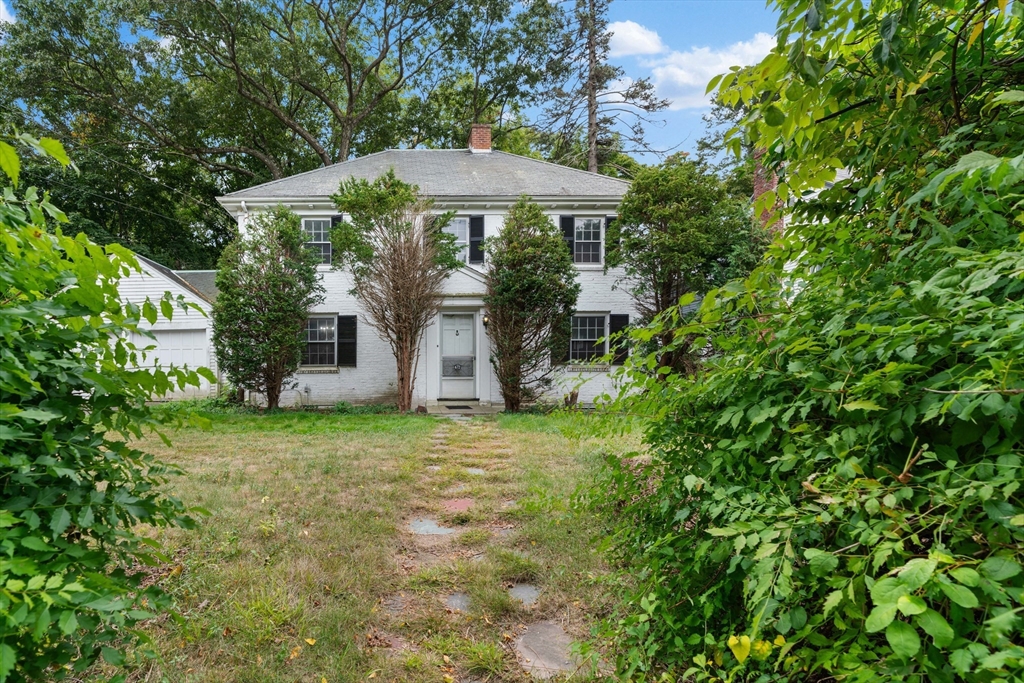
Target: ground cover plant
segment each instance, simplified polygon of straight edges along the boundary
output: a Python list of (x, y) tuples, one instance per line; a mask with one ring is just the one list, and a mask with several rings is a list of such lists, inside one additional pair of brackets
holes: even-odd
[(153, 412), (146, 404), (151, 397), (201, 381), (195, 371), (175, 368), (146, 369), (142, 349), (127, 340), (159, 315), (170, 318), (179, 302), (167, 295), (157, 303), (125, 304), (118, 299), (117, 282), (140, 266), (132, 253), (116, 245), (101, 248), (84, 237), (65, 236), (59, 228), (67, 219), (37, 188), (19, 188), (19, 151), (54, 159), (66, 168), (70, 162), (59, 142), (20, 135), (0, 142), (0, 166), (10, 181), (0, 200), (0, 681), (39, 681), (47, 670), (59, 679), (88, 668), (98, 656), (115, 665), (137, 637), (136, 624), (161, 612), (168, 602), (156, 587), (142, 584), (135, 566), (158, 557), (153, 541), (131, 532), (135, 524), (190, 526), (186, 507), (158, 489), (172, 470), (129, 443), (149, 429), (180, 421), (178, 416)]
[[(601, 528), (592, 514), (573, 512), (570, 501), (575, 490), (599, 468), (606, 445), (595, 439), (576, 441), (563, 435), (566, 417), (522, 415), (458, 422), (414, 415), (343, 415), (294, 411), (260, 415), (219, 409), (208, 414), (212, 430), (186, 429), (175, 433), (172, 448), (155, 442), (144, 445), (188, 473), (170, 485), (187, 504), (203, 506), (210, 513), (194, 531), (153, 530), (172, 559), (154, 570), (150, 580), (168, 591), (181, 618), (150, 620), (144, 630), (160, 655), (156, 660), (131, 659), (133, 680), (216, 681), (354, 681), (525, 680), (511, 647), (526, 623), (539, 620), (556, 621), (575, 639), (588, 640), (592, 623), (611, 609), (605, 567), (594, 541)], [(509, 586), (526, 581), (540, 589), (537, 605), (528, 608), (509, 595)], [(446, 536), (415, 536), (407, 524), (423, 517), (455, 531)], [(455, 611), (444, 603), (453, 592), (467, 595), (469, 605)], [(472, 499), (467, 509), (445, 509), (450, 500)], [(585, 666), (572, 680), (589, 680)]]
[(1021, 613), (1024, 609), (1024, 503), (1021, 496), (1024, 312), (1022, 308), (1024, 155), (1021, 5), (1002, 2), (827, 3), (780, 0), (779, 46), (759, 65), (716, 79), (723, 102), (749, 108), (733, 141), (752, 143), (781, 175), (779, 192), (765, 196), (761, 209), (795, 198), (786, 232), (752, 276), (707, 295), (695, 324), (681, 327), (672, 314), (636, 335), (642, 342), (667, 326), (708, 341), (718, 354), (692, 378), (669, 374), (662, 383), (645, 377), (657, 357), (636, 359), (642, 389), (624, 406), (652, 417), (646, 433), (654, 459), (639, 472), (613, 460), (608, 503), (622, 514), (616, 546), (639, 580), (633, 609), (612, 626), (631, 645), (620, 665), (641, 679), (665, 672), (695, 680), (772, 681), (1010, 681), (1024, 677)]

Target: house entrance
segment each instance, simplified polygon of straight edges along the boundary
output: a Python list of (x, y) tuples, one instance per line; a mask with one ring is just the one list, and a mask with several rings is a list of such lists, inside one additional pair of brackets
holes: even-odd
[(476, 399), (474, 318), (474, 314), (441, 314), (441, 370), (440, 399)]

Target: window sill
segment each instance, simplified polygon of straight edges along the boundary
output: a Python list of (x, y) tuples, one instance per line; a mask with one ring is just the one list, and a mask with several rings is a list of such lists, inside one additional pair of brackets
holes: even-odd
[(335, 366), (301, 366), (296, 372), (296, 374), (339, 374), (339, 367)]
[(611, 366), (609, 365), (573, 364), (564, 364), (560, 367), (566, 372), (577, 373), (602, 373), (611, 371)]
[(586, 263), (578, 263), (574, 264), (578, 270), (585, 271), (604, 271), (604, 264)]

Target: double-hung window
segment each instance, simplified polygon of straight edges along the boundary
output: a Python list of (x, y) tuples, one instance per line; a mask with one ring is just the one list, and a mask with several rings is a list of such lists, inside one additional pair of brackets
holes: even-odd
[(575, 315), (572, 320), (569, 361), (591, 361), (605, 354), (605, 343), (603, 339), (606, 335), (606, 315)]
[(575, 223), (574, 262), (581, 264), (602, 264), (602, 230), (603, 218), (576, 218)]
[(336, 317), (314, 317), (308, 318), (305, 333), (306, 344), (301, 361), (302, 365), (323, 366), (333, 366), (336, 362)]
[(331, 242), (330, 238), (331, 224), (331, 219), (327, 218), (323, 219), (303, 219), (303, 230), (305, 234), (306, 241), (305, 246), (319, 255), (322, 264), (331, 264)]
[(467, 263), (469, 248), (469, 219), (465, 217), (455, 217), (445, 228), (445, 232), (454, 235), (455, 239), (455, 243), (459, 248), (457, 255), (458, 260), (462, 263)]

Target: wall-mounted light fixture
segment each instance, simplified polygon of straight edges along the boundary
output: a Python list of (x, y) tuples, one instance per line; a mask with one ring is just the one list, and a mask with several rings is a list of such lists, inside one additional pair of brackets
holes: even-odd
[(485, 328), (488, 326), (489, 322), (489, 315), (485, 313), (482, 318), (482, 323)]

